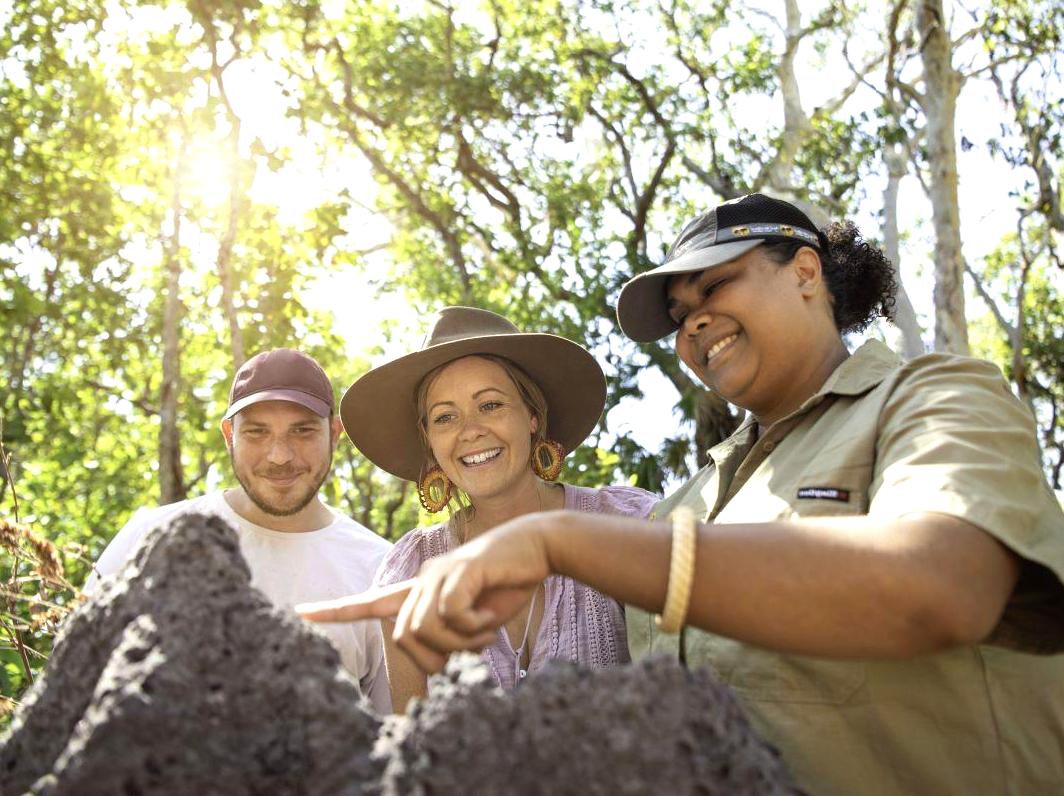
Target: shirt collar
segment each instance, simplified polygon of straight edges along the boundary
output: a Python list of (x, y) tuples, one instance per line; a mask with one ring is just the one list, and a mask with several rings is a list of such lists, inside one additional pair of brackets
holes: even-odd
[(882, 382), (902, 361), (885, 343), (875, 339), (870, 339), (839, 365), (828, 378), (814, 397), (821, 397), (832, 394), (846, 396), (856, 396), (867, 392)]
[[(827, 395), (856, 396), (869, 391), (882, 382), (902, 361), (884, 342), (870, 338), (836, 368), (817, 392), (804, 402), (802, 406), (788, 417), (803, 413), (820, 403)], [(707, 451), (714, 460), (729, 454), (733, 447), (745, 448), (753, 445), (757, 437), (757, 426), (753, 415), (747, 412), (743, 421), (731, 435)]]

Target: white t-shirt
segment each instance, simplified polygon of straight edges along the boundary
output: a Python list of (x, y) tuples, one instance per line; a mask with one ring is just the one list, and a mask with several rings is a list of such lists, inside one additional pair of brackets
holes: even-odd
[[(278, 532), (256, 525), (237, 514), (219, 491), (196, 498), (160, 507), (139, 510), (115, 536), (101, 555), (83, 590), (91, 592), (101, 576), (112, 575), (120, 570), (145, 533), (180, 513), (200, 512), (218, 515), (237, 528), (241, 551), (249, 566), (252, 585), (262, 591), (274, 605), (283, 610), (291, 610), (296, 603), (333, 599), (365, 590), (370, 586), (376, 569), (392, 545), (365, 527), (330, 507), (335, 519), (328, 527), (308, 532)], [(315, 624), (315, 628), (325, 633), (339, 652), (343, 665), (355, 678), (378, 712), (385, 714), (392, 710), (383, 653), (383, 646), (379, 622), (372, 620), (349, 623)]]

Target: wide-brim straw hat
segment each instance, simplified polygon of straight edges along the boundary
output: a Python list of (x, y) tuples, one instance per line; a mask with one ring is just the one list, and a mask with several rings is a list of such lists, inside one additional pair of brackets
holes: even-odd
[(347, 390), (340, 404), (340, 416), (346, 432), (357, 448), (378, 467), (406, 480), (418, 481), (425, 459), (418, 426), (415, 391), (423, 378), (434, 368), (465, 356), (487, 354), (505, 357), (525, 372), (542, 389), (548, 408), (547, 436), (561, 444), (567, 453), (579, 446), (597, 424), (605, 404), (606, 382), (600, 366), (585, 348), (561, 336), (541, 333), (523, 333), (505, 318), (483, 309), (457, 306), (441, 309), (419, 349), (368, 371)]

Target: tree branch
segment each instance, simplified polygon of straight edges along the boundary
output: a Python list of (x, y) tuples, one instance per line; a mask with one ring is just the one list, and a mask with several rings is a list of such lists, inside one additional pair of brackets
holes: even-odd
[(964, 270), (970, 278), (977, 292), (991, 312), (999, 326), (1006, 336), (1011, 340), (1015, 333), (1014, 327), (1004, 316), (1001, 312), (996, 302), (986, 289), (980, 277), (971, 267), (966, 258), (963, 260)]

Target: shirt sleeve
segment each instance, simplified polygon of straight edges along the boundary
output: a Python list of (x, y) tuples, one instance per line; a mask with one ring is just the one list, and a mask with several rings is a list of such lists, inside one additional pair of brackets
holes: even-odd
[(621, 515), (642, 518), (648, 517), (661, 498), (654, 494), (639, 488), (627, 486), (610, 486), (598, 490), (599, 505), (597, 509), (598, 513)]
[(92, 594), (98, 586), (102, 577), (112, 575), (120, 570), (145, 533), (151, 526), (149, 519), (154, 510), (142, 508), (137, 510), (129, 520), (110, 541), (94, 565), (83, 587), (83, 593)]
[(384, 658), (382, 631), (379, 621), (366, 621), (364, 627), (366, 660), (368, 671), (359, 681), (361, 691), (369, 700), (378, 714), (384, 716), (392, 713), (392, 701)]
[(922, 511), (956, 516), (984, 530), (1022, 559), (1020, 578), (990, 643), (1043, 653), (1064, 650), (1064, 516), (1043, 475), (1032, 415), (1011, 392), (995, 365), (961, 357), (932, 357), (914, 361), (883, 408), (877, 440), (877, 457), (870, 494), (869, 516), (898, 517)]
[(417, 576), (423, 562), (423, 557), (420, 543), (422, 536), (422, 529), (414, 529), (405, 535), (389, 549), (380, 564), (373, 579), (372, 586), (379, 586), (388, 585)]

